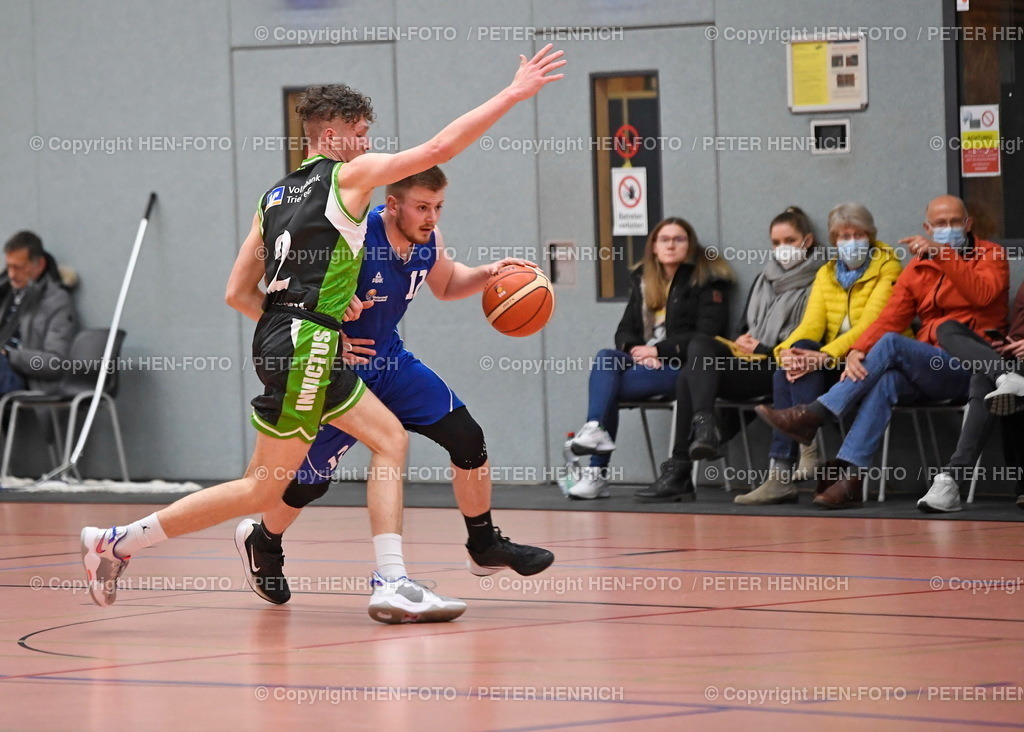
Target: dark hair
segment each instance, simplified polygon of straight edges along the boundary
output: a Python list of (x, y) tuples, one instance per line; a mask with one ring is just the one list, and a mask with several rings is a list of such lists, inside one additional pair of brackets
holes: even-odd
[(813, 234), (812, 226), (808, 217), (800, 207), (790, 206), (782, 213), (776, 216), (771, 222), (770, 229), (778, 224), (788, 224), (792, 226), (801, 234), (805, 236)]
[(9, 253), (18, 250), (27, 249), (31, 260), (37, 260), (45, 256), (45, 251), (40, 237), (33, 232), (25, 230), (13, 235), (4, 245), (4, 252)]
[(409, 190), (415, 187), (422, 187), (434, 192), (444, 189), (448, 184), (446, 176), (438, 166), (434, 166), (426, 170), (412, 175), (388, 185), (386, 189), (386, 195), (402, 199)]
[(343, 84), (311, 86), (301, 93), (295, 109), (304, 125), (311, 121), (317, 120), (326, 122), (339, 118), (350, 124), (365, 118), (371, 124), (375, 118), (370, 98)]

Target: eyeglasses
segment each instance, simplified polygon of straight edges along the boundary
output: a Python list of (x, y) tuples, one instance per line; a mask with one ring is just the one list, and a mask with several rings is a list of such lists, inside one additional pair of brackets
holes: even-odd
[(657, 243), (668, 244), (668, 243), (683, 244), (688, 241), (687, 237), (683, 236), (667, 237), (663, 236), (659, 236), (656, 240)]

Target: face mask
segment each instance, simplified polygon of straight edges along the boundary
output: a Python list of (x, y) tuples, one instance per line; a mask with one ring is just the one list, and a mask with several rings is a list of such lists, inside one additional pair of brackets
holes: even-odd
[(780, 244), (773, 248), (772, 255), (778, 263), (784, 270), (788, 270), (798, 265), (806, 259), (807, 253), (805, 249), (797, 246), (786, 244)]
[(857, 270), (864, 264), (868, 257), (870, 246), (870, 241), (866, 238), (861, 238), (837, 242), (838, 258), (845, 264), (848, 270)]
[(966, 242), (965, 232), (963, 227), (950, 227), (937, 227), (932, 229), (932, 238), (936, 243), (948, 245), (956, 250), (960, 250)]

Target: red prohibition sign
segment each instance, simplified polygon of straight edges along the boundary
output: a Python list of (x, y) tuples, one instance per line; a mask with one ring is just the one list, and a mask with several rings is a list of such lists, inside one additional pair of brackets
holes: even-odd
[(994, 114), (990, 109), (983, 112), (981, 119), (982, 123), (985, 127), (990, 127), (994, 126), (995, 118)]
[(642, 189), (639, 180), (635, 177), (631, 175), (627, 175), (620, 180), (617, 193), (620, 201), (626, 208), (634, 208), (639, 204), (643, 197)]
[(622, 158), (628, 160), (635, 156), (639, 149), (641, 140), (638, 130), (630, 124), (623, 124), (616, 132), (614, 136), (614, 149)]

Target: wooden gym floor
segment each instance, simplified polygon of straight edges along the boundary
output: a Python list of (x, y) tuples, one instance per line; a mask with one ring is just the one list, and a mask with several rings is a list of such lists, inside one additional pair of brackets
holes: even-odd
[(462, 518), (452, 509), (408, 509), (404, 551), (412, 577), (436, 581), (438, 591), (470, 602), (465, 616), (449, 624), (383, 626), (366, 615), (372, 554), (365, 508), (309, 508), (286, 538), (286, 570), (295, 591), (290, 604), (272, 607), (247, 589), (232, 539), (234, 522), (161, 545), (133, 559), (115, 607), (95, 607), (84, 591), (77, 539), (81, 525), (122, 523), (149, 512), (147, 506), (0, 503), (0, 728), (22, 730), (113, 729), (295, 729), (314, 724), (324, 729), (417, 730), (701, 729), (970, 729), (1024, 726), (1024, 536), (1018, 523), (956, 521), (499, 510), (496, 523), (514, 540), (548, 546), (558, 556), (551, 570), (528, 579), (507, 572), (479, 579), (465, 570)]

